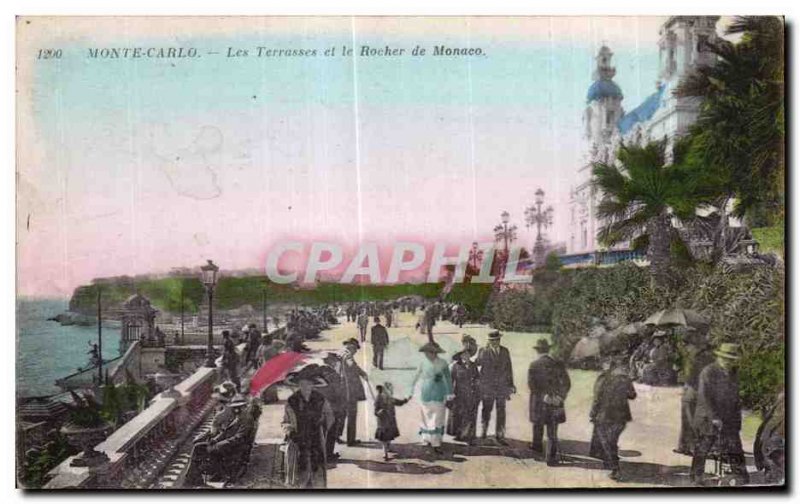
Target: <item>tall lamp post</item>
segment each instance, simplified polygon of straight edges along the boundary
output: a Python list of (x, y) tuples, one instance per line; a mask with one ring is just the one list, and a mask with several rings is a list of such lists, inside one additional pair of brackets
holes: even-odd
[(551, 205), (543, 209), (544, 199), (544, 192), (540, 187), (535, 193), (535, 198), (534, 205), (527, 207), (525, 211), (525, 221), (528, 228), (535, 226), (537, 231), (536, 239), (533, 249), (533, 256), (537, 266), (543, 265), (544, 260), (545, 246), (542, 234), (542, 228), (546, 229), (552, 226), (553, 220), (553, 209)]
[(496, 241), (503, 241), (504, 245), (504, 250), (508, 256), (509, 244), (517, 239), (517, 226), (513, 225), (509, 226), (510, 218), (510, 213), (504, 210), (501, 214), (501, 223), (494, 228)]
[(509, 225), (510, 219), (510, 213), (504, 210), (501, 214), (501, 224), (494, 227), (495, 237), (496, 241), (504, 243), (504, 250), (500, 257), (498, 272), (496, 276), (496, 282), (500, 283), (500, 279), (505, 277), (505, 272), (506, 266), (509, 256), (509, 246), (517, 237), (517, 225)]
[(98, 323), (97, 327), (98, 333), (98, 349), (97, 354), (98, 380), (98, 384), (103, 385), (103, 368), (102, 345), (102, 318), (101, 295), (101, 286), (97, 285), (97, 315)]
[(208, 314), (208, 327), (207, 356), (205, 366), (211, 368), (216, 367), (215, 363), (213, 343), (213, 293), (217, 280), (217, 276), (219, 269), (211, 260), (207, 260), (207, 264), (201, 267), (202, 278), (202, 282), (206, 289), (208, 296), (209, 309)]
[(479, 249), (479, 245), (477, 241), (472, 243), (472, 246), (469, 253), (469, 261), (474, 271), (479, 271), (479, 265), (483, 259), (483, 251)]
[(262, 293), (262, 313), (263, 321), (262, 319), (263, 326), (263, 330), (265, 334), (268, 332), (267, 325), (268, 321), (267, 320), (267, 287), (265, 282)]

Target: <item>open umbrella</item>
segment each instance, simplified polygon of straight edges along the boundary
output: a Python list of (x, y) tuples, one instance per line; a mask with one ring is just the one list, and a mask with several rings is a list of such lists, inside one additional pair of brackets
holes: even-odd
[(708, 319), (697, 312), (692, 310), (676, 308), (657, 311), (643, 323), (647, 325), (663, 327), (664, 326), (670, 326), (697, 327), (710, 325)]
[(285, 378), (288, 373), (300, 362), (307, 358), (306, 354), (295, 352), (285, 352), (277, 355), (266, 361), (253, 376), (250, 382), (250, 394), (256, 396), (271, 385)]
[(571, 361), (580, 361), (588, 358), (599, 357), (601, 353), (601, 343), (599, 338), (582, 337), (573, 348), (571, 355)]

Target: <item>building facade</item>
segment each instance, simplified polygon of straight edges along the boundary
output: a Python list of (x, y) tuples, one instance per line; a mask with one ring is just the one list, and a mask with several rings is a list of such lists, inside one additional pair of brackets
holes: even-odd
[[(596, 162), (613, 163), (620, 144), (641, 144), (666, 138), (670, 147), (674, 139), (687, 133), (699, 114), (701, 99), (696, 97), (675, 97), (674, 92), (681, 79), (697, 67), (714, 64), (714, 56), (707, 48), (707, 43), (715, 41), (718, 16), (672, 16), (660, 27), (659, 50), (659, 71), (654, 92), (640, 104), (629, 111), (625, 111), (623, 90), (613, 81), (617, 69), (612, 65), (613, 51), (604, 44), (595, 56), (596, 66), (587, 95), (587, 104), (583, 116), (583, 135), (586, 145), (584, 157), (578, 172), (578, 182), (571, 191), (570, 206), (570, 234), (567, 246), (567, 254), (582, 254), (591, 253), (603, 249), (597, 241), (597, 232), (603, 224), (597, 216), (596, 210), (601, 196), (591, 185), (592, 167)], [(620, 244), (614, 248), (625, 249), (628, 244)]]

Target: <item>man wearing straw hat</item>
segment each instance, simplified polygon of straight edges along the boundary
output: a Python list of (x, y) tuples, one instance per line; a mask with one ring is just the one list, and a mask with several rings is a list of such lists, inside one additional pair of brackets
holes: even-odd
[(714, 351), (716, 362), (709, 364), (701, 371), (698, 381), (698, 394), (694, 420), (696, 439), (691, 471), (692, 481), (697, 484), (704, 484), (705, 462), (710, 453), (716, 454), (730, 464), (732, 472), (736, 475), (736, 484), (745, 484), (749, 482), (740, 435), (741, 425), (741, 405), (737, 372), (737, 367), (740, 356), (739, 344), (723, 343)]
[(240, 394), (236, 394), (231, 397), (230, 388), (226, 386), (220, 388), (216, 394), (220, 401), (225, 403), (225, 407), (216, 414), (210, 431), (202, 437), (195, 440), (190, 457), (190, 461), (185, 478), (185, 485), (191, 487), (203, 486), (203, 475), (207, 475), (213, 479), (228, 479), (237, 472), (230, 467), (230, 463), (241, 449), (242, 443), (250, 432), (251, 425), (242, 418), (242, 411), (249, 403), (246, 397)]

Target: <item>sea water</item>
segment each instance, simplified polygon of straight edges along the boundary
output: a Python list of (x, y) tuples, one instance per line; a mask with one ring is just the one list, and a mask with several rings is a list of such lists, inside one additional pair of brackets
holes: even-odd
[[(98, 342), (97, 326), (62, 326), (59, 322), (46, 320), (68, 310), (68, 299), (46, 300), (23, 299), (17, 301), (16, 362), (16, 388), (17, 396), (22, 397), (47, 395), (61, 392), (55, 384), (55, 380), (74, 373), (80, 368), (87, 367), (89, 363), (91, 344)], [(120, 329), (103, 326), (103, 359), (108, 360), (119, 356)]]

